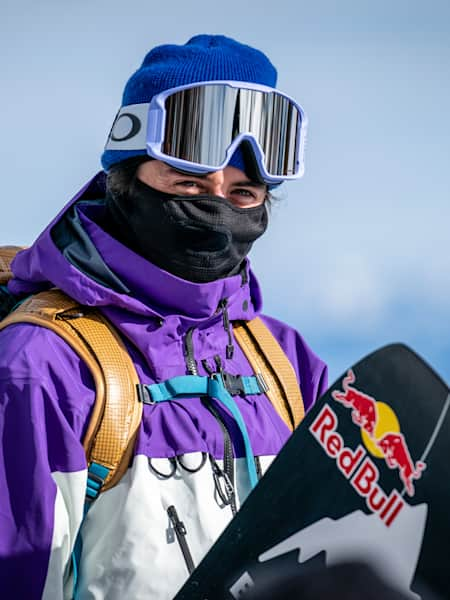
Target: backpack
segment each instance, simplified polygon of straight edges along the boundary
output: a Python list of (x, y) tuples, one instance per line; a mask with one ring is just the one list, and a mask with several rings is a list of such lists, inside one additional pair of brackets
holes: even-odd
[[(10, 263), (21, 247), (4, 246), (0, 248), (0, 324), (0, 330), (14, 323), (29, 323), (48, 328), (64, 339), (86, 364), (90, 371), (95, 384), (95, 402), (83, 442), (88, 466), (87, 501), (93, 501), (99, 493), (115, 486), (126, 471), (131, 460), (135, 440), (142, 416), (143, 402), (140, 383), (134, 366), (124, 344), (115, 328), (98, 309), (81, 305), (56, 288), (34, 294), (19, 301), (8, 291), (6, 284), (12, 277)], [(302, 396), (293, 367), (275, 338), (260, 318), (249, 321), (233, 322), (233, 335), (247, 358), (259, 381), (263, 383), (263, 390), (287, 426), (293, 431), (304, 417), (304, 408)]]

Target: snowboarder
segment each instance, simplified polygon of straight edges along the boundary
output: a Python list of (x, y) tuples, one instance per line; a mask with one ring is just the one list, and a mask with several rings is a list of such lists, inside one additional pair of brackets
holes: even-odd
[[(306, 412), (327, 387), (326, 367), (293, 328), (261, 313), (261, 293), (246, 254), (266, 229), (271, 190), (284, 181), (301, 176), (306, 119), (300, 106), (276, 88), (276, 69), (262, 52), (224, 36), (198, 35), (183, 45), (164, 45), (152, 49), (127, 84), (102, 157), (103, 169), (64, 208), (31, 247), (17, 254), (8, 290), (20, 298), (56, 287), (89, 311), (95, 307), (115, 328), (130, 355), (140, 383), (143, 411), (129, 466), (117, 485), (99, 494), (84, 516), (87, 473), (86, 454), (82, 443), (91, 422), (96, 393), (95, 382), (83, 359), (53, 330), (30, 323), (11, 324), (0, 331), (0, 577), (2, 597), (35, 599), (92, 598), (113, 600), (127, 598), (172, 598), (232, 517), (256, 481), (289, 438), (290, 430), (265, 392), (273, 384), (261, 377), (235, 336), (238, 325), (259, 317), (290, 361)], [(90, 486), (102, 488), (102, 471), (90, 470)], [(271, 365), (276, 380), (277, 361)]]

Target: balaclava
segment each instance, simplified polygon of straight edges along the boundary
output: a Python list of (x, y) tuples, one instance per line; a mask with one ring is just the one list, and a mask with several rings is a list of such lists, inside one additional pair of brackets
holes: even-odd
[[(150, 187), (135, 178), (125, 194), (109, 190), (105, 225), (126, 245), (158, 266), (180, 277), (196, 282), (205, 282), (235, 274), (239, 269), (252, 244), (267, 228), (267, 213), (265, 205), (250, 209), (234, 207), (227, 199), (211, 196), (169, 196)], [(185, 45), (165, 45), (154, 48), (146, 56), (141, 66), (126, 83), (121, 106), (149, 102), (154, 95), (166, 89), (199, 81), (226, 80), (242, 81), (275, 87), (277, 75), (275, 68), (262, 52), (224, 36), (198, 35), (189, 40)], [(147, 156), (145, 150), (106, 150), (102, 156), (102, 166), (107, 171), (127, 159)], [(251, 175), (246, 158), (239, 148), (228, 163)]]

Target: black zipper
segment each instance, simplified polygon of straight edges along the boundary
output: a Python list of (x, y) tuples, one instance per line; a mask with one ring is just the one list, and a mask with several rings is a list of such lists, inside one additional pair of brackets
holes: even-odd
[(184, 558), (189, 574), (193, 572), (195, 568), (191, 553), (188, 546), (186, 539), (187, 532), (184, 524), (179, 518), (176, 510), (174, 505), (170, 505), (167, 510), (167, 513), (172, 524)]
[(198, 375), (198, 366), (194, 356), (193, 340), (192, 340), (195, 327), (191, 327), (187, 332), (184, 339), (184, 352), (187, 370), (189, 374), (194, 375)]
[[(231, 437), (227, 427), (223, 419), (209, 399), (205, 398), (203, 403), (206, 407), (216, 419), (222, 431), (224, 443), (223, 472), (215, 461), (211, 456), (211, 461), (216, 489), (224, 503), (230, 506), (233, 516), (237, 514), (236, 498), (234, 484), (234, 458)], [(223, 478), (225, 490), (222, 488), (221, 483)]]

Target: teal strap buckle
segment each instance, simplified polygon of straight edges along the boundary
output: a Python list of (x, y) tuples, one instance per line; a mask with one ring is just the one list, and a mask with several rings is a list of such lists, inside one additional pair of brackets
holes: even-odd
[[(92, 462), (89, 467), (88, 472), (86, 494), (86, 501), (89, 507), (90, 503), (96, 499), (110, 471), (111, 470), (102, 465), (98, 463)], [(84, 510), (87, 512), (87, 509)]]

